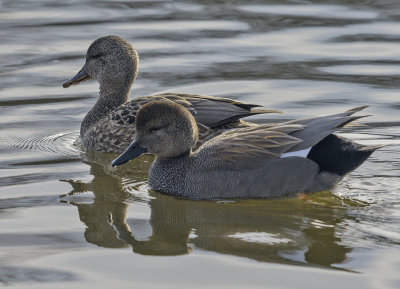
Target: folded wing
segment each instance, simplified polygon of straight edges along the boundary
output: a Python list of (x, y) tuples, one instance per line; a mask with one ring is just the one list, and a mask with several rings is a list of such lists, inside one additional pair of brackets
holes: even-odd
[(202, 160), (206, 160), (209, 169), (228, 168), (235, 170), (249, 169), (259, 167), (274, 159), (279, 159), (284, 153), (291, 153), (308, 149), (317, 144), (331, 134), (351, 122), (365, 116), (351, 116), (366, 107), (359, 107), (339, 114), (301, 119), (280, 124), (274, 124), (235, 129), (226, 132), (204, 143), (194, 154)]

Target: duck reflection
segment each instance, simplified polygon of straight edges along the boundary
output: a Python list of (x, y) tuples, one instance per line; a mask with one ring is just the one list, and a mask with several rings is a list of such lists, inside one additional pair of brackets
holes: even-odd
[[(293, 199), (265, 200), (208, 201), (195, 201), (175, 198), (150, 191), (148, 199), (142, 199), (135, 195), (141, 185), (145, 184), (149, 167), (152, 161), (152, 156), (144, 156), (128, 165), (125, 171), (111, 169), (109, 165), (114, 155), (97, 156), (84, 154), (84, 162), (90, 165), (93, 179), (87, 183), (68, 180), (74, 189), (63, 200), (78, 207), (80, 219), (86, 225), (85, 238), (90, 243), (109, 248), (132, 247), (134, 252), (147, 255), (177, 255), (190, 253), (193, 248), (250, 258), (258, 261), (331, 267), (344, 262), (347, 254), (353, 249), (341, 244), (340, 231), (344, 230), (344, 218), (350, 218), (347, 214), (348, 205), (343, 205), (343, 200), (332, 194), (327, 192), (304, 196)], [(130, 202), (146, 202), (151, 210), (150, 220), (133, 218), (126, 214)], [(92, 202), (72, 201), (77, 193), (93, 192), (94, 196)]]
[[(126, 234), (123, 232), (129, 232), (129, 227), (126, 222), (128, 204), (126, 200), (135, 198), (124, 187), (122, 180), (124, 175), (113, 175), (107, 166), (115, 155), (105, 154), (83, 153), (81, 155), (82, 161), (90, 166), (90, 173), (94, 178), (87, 183), (73, 180), (62, 180), (69, 182), (72, 187), (72, 191), (68, 194), (62, 196), (61, 201), (76, 205), (78, 209), (80, 220), (86, 225), (85, 238), (90, 243), (103, 247), (115, 248), (126, 247), (130, 245), (117, 233)], [(137, 181), (132, 178), (130, 180), (137, 183), (147, 178), (147, 173), (145, 173), (149, 166), (146, 161), (138, 162), (143, 166), (130, 171), (126, 171), (126, 177), (130, 174), (137, 177)], [(93, 193), (94, 195), (88, 203), (86, 198), (78, 197), (83, 193)], [(144, 156), (143, 159), (150, 156)]]

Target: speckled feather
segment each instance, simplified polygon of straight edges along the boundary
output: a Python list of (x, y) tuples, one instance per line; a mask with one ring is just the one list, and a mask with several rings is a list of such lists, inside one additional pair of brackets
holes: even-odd
[[(232, 106), (231, 111), (237, 114), (230, 114), (227, 120), (212, 116), (217, 120), (214, 124), (208, 120), (207, 125), (198, 122), (199, 134), (199, 140), (194, 149), (198, 147), (206, 141), (229, 129), (236, 128), (253, 127), (257, 125), (243, 121), (240, 117), (264, 113), (264, 109), (253, 109), (256, 105), (247, 104), (226, 98), (218, 98), (214, 97), (189, 94), (182, 94), (166, 93), (158, 95), (139, 97), (118, 107), (110, 112), (108, 116), (99, 120), (87, 130), (81, 138), (83, 147), (87, 150), (102, 152), (122, 152), (127, 148), (134, 138), (136, 114), (140, 107), (149, 102), (156, 100), (166, 99), (183, 106), (190, 111), (195, 118), (207, 119), (211, 119), (211, 113), (218, 113), (218, 108), (224, 109), (228, 106)], [(197, 111), (197, 105), (201, 104), (206, 101), (214, 105), (214, 111), (201, 110)]]

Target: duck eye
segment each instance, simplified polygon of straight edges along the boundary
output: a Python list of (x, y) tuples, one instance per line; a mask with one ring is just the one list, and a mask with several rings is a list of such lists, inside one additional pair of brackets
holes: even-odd
[(103, 56), (103, 54), (101, 53), (97, 53), (99, 54), (95, 54), (89, 57), (91, 59), (97, 59)]
[(151, 133), (153, 133), (162, 129), (164, 127), (162, 126), (156, 126), (149, 129), (150, 134)]

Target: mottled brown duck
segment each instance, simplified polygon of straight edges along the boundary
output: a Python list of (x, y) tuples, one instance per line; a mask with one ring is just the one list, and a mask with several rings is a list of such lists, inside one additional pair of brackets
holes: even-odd
[(200, 134), (198, 145), (228, 129), (233, 128), (254, 126), (253, 124), (241, 120), (241, 118), (257, 114), (279, 112), (279, 111), (260, 108), (260, 106), (241, 102), (232, 99), (190, 94), (166, 93), (136, 98), (130, 101), (130, 90), (138, 72), (139, 60), (137, 52), (129, 42), (117, 36), (105, 36), (94, 41), (88, 49), (84, 66), (75, 76), (63, 84), (64, 88), (77, 84), (89, 79), (96, 79), (100, 85), (100, 94), (98, 100), (85, 117), (81, 125), (80, 134), (81, 144), (85, 150), (100, 152), (122, 152), (134, 139), (136, 114), (139, 108), (150, 101), (165, 99), (183, 106), (192, 113), (198, 125)]

